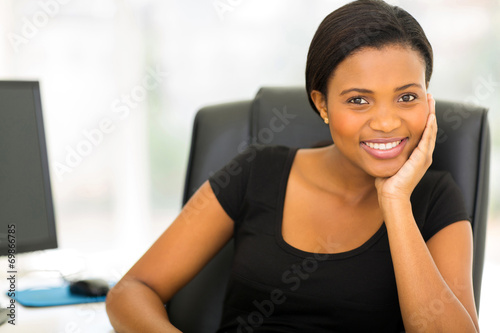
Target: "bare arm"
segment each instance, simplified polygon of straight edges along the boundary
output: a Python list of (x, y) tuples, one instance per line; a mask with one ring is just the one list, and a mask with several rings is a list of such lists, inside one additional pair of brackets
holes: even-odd
[(472, 235), (469, 221), (458, 222), (444, 228), (428, 241), (426, 246), (411, 213), (411, 206), (402, 205), (386, 215), (386, 219), (394, 221), (386, 223), (396, 279), (401, 310), (405, 327), (407, 332), (479, 332), (472, 288), (471, 272), (472, 264)]
[(233, 234), (233, 221), (225, 212), (217, 200), (209, 184), (205, 182), (189, 201), (172, 224), (142, 257), (125, 275), (109, 293), (106, 300), (106, 308), (111, 323), (115, 330), (121, 333), (134, 332), (180, 332), (171, 325), (163, 305), (180, 289), (195, 276), (214, 255), (224, 246)]
[(393, 177), (376, 180), (379, 202), (387, 229), (397, 286), (400, 306), (406, 332), (479, 332), (472, 287), (472, 232), (468, 221), (458, 221), (444, 228), (432, 237), (426, 244), (423, 239), (413, 217), (410, 199), (411, 193), (431, 163), (437, 129), (434, 112), (434, 102), (430, 95), (428, 97), (430, 114), (425, 131), (419, 144), (403, 167)]
[(160, 297), (154, 290), (144, 284), (136, 278), (124, 276), (110, 291), (106, 299), (106, 308), (111, 324), (116, 331), (121, 333), (132, 332), (181, 332), (169, 323), (168, 317)]

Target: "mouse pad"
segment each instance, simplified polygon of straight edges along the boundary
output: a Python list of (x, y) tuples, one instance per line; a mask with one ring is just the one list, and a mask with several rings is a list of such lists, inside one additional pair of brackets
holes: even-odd
[(69, 292), (69, 286), (65, 285), (60, 287), (43, 288), (36, 288), (17, 291), (15, 297), (13, 297), (17, 302), (26, 307), (43, 307), (65, 305), (100, 302), (104, 302), (107, 296), (93, 297), (74, 295)]

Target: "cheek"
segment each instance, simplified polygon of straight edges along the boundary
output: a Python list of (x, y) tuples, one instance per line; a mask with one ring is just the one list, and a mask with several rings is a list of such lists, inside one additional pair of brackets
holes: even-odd
[(339, 143), (343, 141), (347, 138), (351, 140), (357, 138), (363, 125), (364, 121), (361, 117), (351, 114), (353, 113), (341, 112), (341, 111), (332, 114), (331, 124), (330, 128), (332, 136), (335, 142)]
[(421, 109), (409, 115), (405, 120), (409, 128), (413, 135), (417, 140), (418, 141), (421, 137), (425, 129), (429, 113), (429, 112), (426, 107)]
[(416, 125), (420, 134), (421, 136), (425, 128), (428, 118), (429, 114), (429, 110), (426, 108), (422, 108), (424, 109), (420, 112), (418, 112), (418, 115), (416, 121)]

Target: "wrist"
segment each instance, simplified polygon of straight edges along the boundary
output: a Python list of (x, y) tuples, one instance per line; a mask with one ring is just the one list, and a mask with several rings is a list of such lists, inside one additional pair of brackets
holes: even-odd
[(388, 222), (394, 219), (398, 219), (409, 214), (412, 214), (412, 208), (411, 203), (409, 198), (403, 197), (385, 197), (383, 198), (379, 198), (379, 205), (382, 211), (383, 216), (385, 221)]
[(395, 207), (402, 207), (408, 205), (412, 206), (411, 205), (410, 199), (411, 195), (411, 193), (406, 194), (404, 193), (387, 193), (379, 192), (378, 195), (378, 201), (381, 208), (390, 207), (394, 206)]

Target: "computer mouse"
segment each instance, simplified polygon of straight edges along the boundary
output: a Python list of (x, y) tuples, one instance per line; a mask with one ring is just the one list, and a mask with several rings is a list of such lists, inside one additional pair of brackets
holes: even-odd
[(93, 278), (95, 279), (90, 279), (78, 280), (70, 282), (69, 289), (70, 293), (74, 295), (94, 297), (105, 296), (109, 290), (109, 284), (105, 280), (97, 278)]

